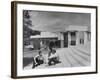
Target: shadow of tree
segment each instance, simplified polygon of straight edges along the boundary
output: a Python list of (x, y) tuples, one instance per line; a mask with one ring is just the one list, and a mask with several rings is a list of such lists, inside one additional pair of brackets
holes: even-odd
[(33, 57), (27, 58), (28, 57), (24, 57), (23, 60), (23, 68), (29, 64), (33, 62)]

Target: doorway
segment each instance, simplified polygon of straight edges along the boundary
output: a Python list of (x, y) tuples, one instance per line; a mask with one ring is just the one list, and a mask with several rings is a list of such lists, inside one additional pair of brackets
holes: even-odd
[(64, 47), (68, 47), (68, 32), (67, 32), (65, 33), (64, 34)]
[(71, 45), (76, 45), (76, 32), (71, 32)]

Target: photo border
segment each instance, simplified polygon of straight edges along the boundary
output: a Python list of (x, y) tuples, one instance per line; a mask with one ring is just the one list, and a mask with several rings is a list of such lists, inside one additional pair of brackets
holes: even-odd
[[(68, 4), (64, 4), (52, 3), (48, 3), (34, 2), (19, 1), (12, 1), (11, 4), (11, 77), (16, 79), (19, 78), (30, 78), (35, 77), (33, 78), (38, 77), (46, 77), (55, 76), (59, 76), (74, 75), (89, 74), (93, 74), (98, 72), (98, 66), (97, 68), (98, 64), (97, 66), (98, 61), (98, 57), (97, 56), (98, 56), (97, 52), (98, 50), (97, 46), (98, 42), (98, 31), (97, 33), (98, 29), (98, 24), (97, 26), (98, 22), (98, 7), (96, 6), (82, 5), (78, 5)], [(79, 73), (81, 72), (75, 73), (70, 73), (56, 74), (43, 75), (39, 75), (27, 76), (17, 76), (17, 4), (23, 4), (34, 5), (32, 4), (37, 5), (48, 5), (52, 6), (67, 7), (75, 7), (79, 8), (77, 7), (82, 8), (91, 8), (96, 9), (96, 23), (95, 21), (96, 25), (94, 26), (96, 26), (96, 66), (95, 64), (96, 68), (96, 71), (92, 72), (83, 72)]]

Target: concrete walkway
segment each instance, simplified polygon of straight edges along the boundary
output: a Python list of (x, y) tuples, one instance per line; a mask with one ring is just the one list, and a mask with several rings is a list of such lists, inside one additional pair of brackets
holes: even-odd
[[(89, 66), (91, 62), (90, 57), (91, 59), (90, 49), (90, 45), (89, 44), (87, 45), (82, 46), (84, 45), (72, 46), (71, 46), (67, 48), (61, 48), (56, 50), (57, 53), (60, 57), (60, 61), (62, 62), (55, 65), (49, 66), (45, 64), (41, 65), (35, 68), (40, 68), (38, 69), (43, 68), (49, 68), (64, 67), (78, 67), (85, 66)], [(31, 63), (27, 65), (24, 69), (32, 69), (32, 63)], [(86, 47), (87, 46), (89, 47)]]

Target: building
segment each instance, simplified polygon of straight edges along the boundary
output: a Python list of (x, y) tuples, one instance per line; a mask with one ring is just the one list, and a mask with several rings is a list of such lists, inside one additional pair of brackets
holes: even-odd
[[(50, 45), (51, 43), (52, 47), (58, 47), (56, 48), (60, 47), (59, 43), (58, 34), (55, 33), (42, 31), (41, 33), (40, 31), (40, 35), (31, 36), (30, 38), (31, 40), (31, 44), (33, 44), (35, 50), (36, 49), (40, 49), (42, 47), (46, 47)], [(38, 46), (38, 44), (39, 44), (39, 45)]]
[(91, 33), (87, 26), (74, 26), (72, 25), (67, 28), (66, 29), (65, 35), (63, 36), (68, 37), (68, 46), (73, 45), (78, 45), (83, 44), (83, 45), (87, 43), (91, 40)]
[(38, 46), (39, 49), (41, 45), (37, 45), (41, 43), (41, 41), (46, 45), (48, 46), (50, 43), (54, 46), (52, 47), (58, 48), (62, 48), (72, 46), (78, 45), (82, 44), (83, 45), (90, 41), (91, 37), (91, 33), (88, 28), (87, 26), (75, 26), (71, 25), (64, 30), (66, 31), (58, 32), (50, 32), (46, 31), (48, 32), (44, 31), (45, 32), (42, 31), (40, 35), (33, 36), (29, 37), (31, 38), (32, 45), (33, 44), (35, 49), (38, 49), (36, 47)]

